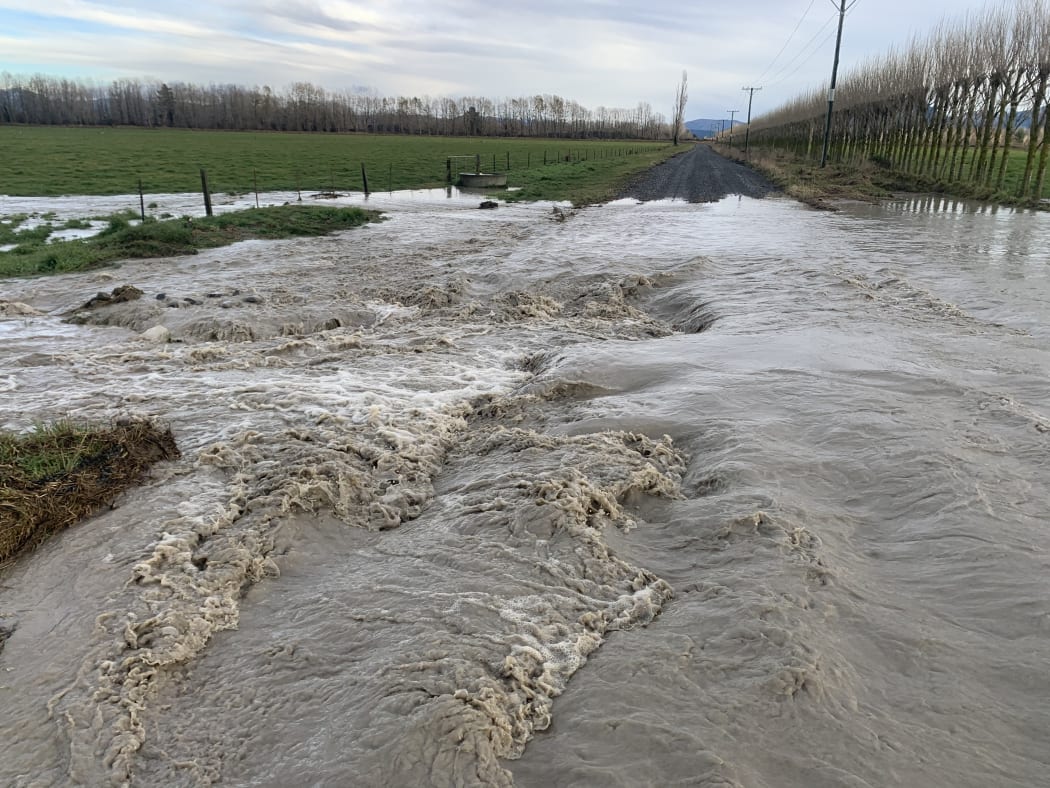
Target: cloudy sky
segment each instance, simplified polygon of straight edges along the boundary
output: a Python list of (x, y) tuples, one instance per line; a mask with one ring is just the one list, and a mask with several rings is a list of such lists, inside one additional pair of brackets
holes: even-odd
[[(205, 83), (233, 83), (283, 88), (299, 80), (336, 90), (367, 88), (384, 95), (483, 96), (493, 98), (552, 93), (588, 106), (631, 107), (644, 100), (669, 117), (676, 84), (684, 68), (689, 74), (688, 118), (726, 116), (726, 110), (748, 108), (743, 86), (763, 86), (755, 96), (755, 116), (828, 79), (833, 53), (838, 4), (832, 0), (391, 0), (94, 0), (0, 0), (0, 70), (21, 75), (39, 73), (104, 81), (124, 77)], [(843, 69), (930, 30), (941, 20), (983, 8), (988, 0), (857, 0), (845, 19), (842, 62)]]

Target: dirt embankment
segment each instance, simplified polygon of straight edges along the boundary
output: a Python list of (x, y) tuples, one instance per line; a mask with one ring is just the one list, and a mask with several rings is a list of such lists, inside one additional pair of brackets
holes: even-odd
[(780, 189), (764, 176), (748, 167), (720, 156), (705, 144), (694, 144), (692, 150), (672, 158), (648, 171), (627, 186), (619, 196), (623, 198), (633, 198), (644, 201), (664, 199), (677, 199), (689, 202), (714, 202), (730, 195), (739, 195), (756, 198), (761, 198)]

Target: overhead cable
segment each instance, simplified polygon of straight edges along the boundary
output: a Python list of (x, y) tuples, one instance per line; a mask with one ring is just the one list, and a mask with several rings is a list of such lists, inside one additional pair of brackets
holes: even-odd
[(789, 35), (784, 44), (759, 77), (753, 81), (759, 82), (770, 70), (784, 52), (793, 39), (794, 36), (812, 8), (816, 0), (811, 0), (803, 14)]

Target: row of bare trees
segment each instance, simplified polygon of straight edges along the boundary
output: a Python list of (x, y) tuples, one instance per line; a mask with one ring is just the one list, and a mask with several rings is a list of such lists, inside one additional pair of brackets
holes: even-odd
[[(1009, 6), (993, 7), (959, 22), (943, 23), (926, 37), (913, 39), (908, 47), (871, 60), (839, 81), (832, 120), (832, 156), (847, 163), (867, 159), (900, 171), (949, 184), (966, 184), (984, 193), (1007, 192), (1022, 200), (1039, 200), (1044, 191), (1050, 145), (1048, 141), (1047, 89), (1050, 78), (1050, 8), (1047, 0), (1019, 0)], [(751, 123), (751, 138), (762, 143), (789, 147), (808, 157), (819, 157), (827, 104), (826, 87), (800, 97)], [(1012, 150), (1014, 160), (1025, 162), (1007, 170)]]
[(442, 135), (531, 136), (570, 138), (617, 138), (666, 139), (672, 134), (666, 119), (645, 102), (632, 109), (599, 107), (594, 111), (554, 94), (495, 100), (479, 97), (384, 97), (369, 91), (330, 91), (301, 81), (280, 92), (266, 86), (248, 88), (236, 85), (205, 85), (118, 80), (106, 85), (41, 75), (21, 77), (5, 73), (0, 74), (0, 123), (51, 125), (120, 125), (212, 129), (396, 133)]

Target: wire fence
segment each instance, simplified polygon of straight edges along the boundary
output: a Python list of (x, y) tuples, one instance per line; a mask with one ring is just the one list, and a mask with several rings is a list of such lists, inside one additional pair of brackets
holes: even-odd
[[(253, 168), (249, 171), (223, 169), (218, 176), (208, 167), (200, 167), (200, 190), (207, 215), (212, 215), (212, 195), (223, 194), (238, 197), (254, 197), (256, 205), (262, 205), (260, 195), (273, 193), (296, 194), (296, 199), (329, 198), (356, 193), (366, 194), (411, 189), (436, 188), (457, 184), (461, 173), (484, 173), (498, 174), (524, 173), (541, 167), (568, 166), (611, 161), (662, 150), (664, 145), (626, 145), (619, 147), (559, 147), (537, 151), (509, 151), (447, 156), (439, 165), (436, 161), (333, 162), (325, 168), (314, 164), (299, 171), (270, 172), (263, 168)], [(134, 187), (139, 199), (139, 211), (143, 220), (156, 205), (149, 195), (171, 193), (158, 180), (147, 176), (138, 180)]]

